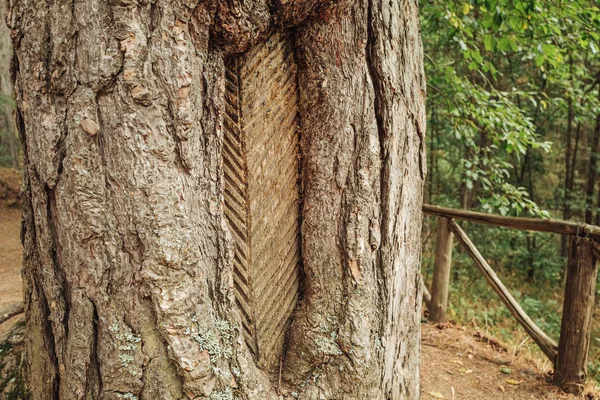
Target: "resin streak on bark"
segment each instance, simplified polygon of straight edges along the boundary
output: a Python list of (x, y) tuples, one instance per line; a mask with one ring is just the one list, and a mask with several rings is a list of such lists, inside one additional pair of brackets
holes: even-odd
[(227, 62), (227, 98), (225, 124), (224, 159), (226, 212), (236, 244), (234, 263), (236, 299), (241, 310), (246, 340), (263, 367), (271, 370), (279, 364), (287, 322), (296, 304), (299, 281), (298, 169), (297, 102), (296, 71), (289, 36), (277, 33), (243, 56), (237, 57)]

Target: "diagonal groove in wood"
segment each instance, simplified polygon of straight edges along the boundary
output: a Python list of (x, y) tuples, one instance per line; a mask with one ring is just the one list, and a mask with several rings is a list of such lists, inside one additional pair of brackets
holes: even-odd
[(223, 115), (224, 138), (223, 145), (223, 167), (225, 182), (225, 212), (235, 244), (234, 269), (234, 290), (242, 321), (242, 331), (245, 339), (261, 367), (272, 370), (278, 366), (287, 327), (298, 298), (300, 250), (298, 167), (299, 141), (297, 135), (297, 111), (298, 93), (292, 47), (288, 35), (276, 32), (268, 39), (245, 54), (226, 61), (225, 76), (225, 105)]
[(271, 58), (280, 57), (281, 53), (287, 51), (291, 50), (287, 37), (279, 33), (274, 33), (267, 41), (251, 49), (245, 56), (244, 62), (245, 66), (240, 72), (240, 78), (245, 82), (250, 74), (255, 73), (259, 70), (260, 72), (260, 66), (270, 62)]
[[(279, 262), (279, 266), (287, 265), (293, 267), (287, 270), (283, 268), (279, 268), (279, 271), (277, 272), (278, 278), (277, 280), (281, 283), (281, 285), (269, 287), (265, 292), (265, 296), (260, 300), (264, 301), (268, 301), (268, 298), (279, 292), (285, 292), (287, 287), (285, 284), (290, 282), (290, 279), (294, 278), (295, 280), (296, 276), (295, 271), (296, 263), (291, 263), (295, 260), (297, 251), (290, 255), (292, 256), (291, 259), (285, 260), (285, 259)], [(257, 320), (260, 320), (266, 313), (268, 311), (266, 307), (261, 307), (260, 311), (257, 314)], [(258, 305), (262, 305), (260, 301)], [(290, 261), (289, 263), (285, 261)]]
[(237, 304), (241, 314), (244, 337), (255, 355), (258, 353), (257, 344), (254, 339), (255, 335), (253, 300), (252, 292), (249, 288), (251, 282), (248, 265), (250, 256), (248, 249), (248, 233), (250, 224), (248, 212), (248, 185), (247, 173), (244, 158), (245, 146), (240, 133), (241, 107), (237, 60), (233, 59), (227, 64), (226, 73), (227, 77), (225, 103), (225, 137), (223, 149), (223, 166), (225, 181), (225, 212), (235, 243), (234, 272), (234, 290)]
[[(275, 106), (279, 108), (278, 113), (275, 115), (276, 117), (280, 115), (281, 109), (295, 111), (294, 107), (291, 110), (286, 108), (284, 103), (264, 109), (257, 110), (257, 113), (252, 116), (252, 119), (246, 121), (245, 127), (248, 129), (257, 123), (264, 123), (265, 114), (272, 114)], [(282, 87), (279, 91), (275, 98), (269, 99), (272, 101), (284, 101), (285, 99), (289, 99), (290, 94), (295, 93), (296, 89), (295, 81), (290, 81), (287, 85)], [(270, 117), (269, 120), (272, 124), (276, 119)], [(262, 136), (258, 136), (259, 139), (263, 138)], [(254, 110), (252, 110), (245, 110), (250, 112)], [(265, 98), (260, 100), (266, 100)]]
[[(290, 239), (286, 244), (290, 249), (285, 256), (286, 261), (290, 259), (290, 255), (294, 256), (297, 252), (297, 243), (293, 243), (296, 239), (291, 237), (293, 235), (298, 236), (298, 229), (296, 228), (291, 230), (289, 235)], [(276, 271), (265, 270), (264, 272), (270, 275), (259, 276), (258, 280), (259, 284), (255, 288), (261, 291), (266, 290), (266, 283), (273, 279), (272, 275), (276, 273)], [(291, 261), (286, 264), (290, 265)]]
[[(270, 276), (263, 274), (270, 270), (268, 269), (269, 263), (276, 263), (276, 257), (274, 253), (278, 250), (271, 245), (264, 244), (260, 250), (260, 253), (253, 257), (253, 262), (262, 266), (256, 270), (254, 275), (258, 280), (256, 287), (262, 289), (265, 284), (269, 281)], [(279, 244), (286, 244), (291, 246), (294, 239), (293, 235), (297, 236), (298, 232), (297, 226), (295, 224), (291, 224), (287, 221), (283, 220), (278, 224), (276, 232), (280, 233), (280, 239)], [(273, 273), (272, 269), (270, 273)]]
[[(261, 212), (258, 216), (260, 221), (263, 221), (263, 215), (274, 212), (273, 208), (274, 204), (280, 204), (284, 201), (289, 199), (289, 197), (297, 195), (292, 190), (290, 193), (290, 187), (297, 187), (297, 175), (294, 174), (294, 171), (290, 171), (287, 176), (280, 177), (281, 181), (279, 188), (269, 187), (273, 194), (277, 194), (281, 196), (280, 199), (274, 196), (266, 197), (257, 195), (251, 203), (251, 208), (258, 204), (263, 204), (263, 208)], [(251, 238), (255, 236), (261, 226), (257, 224), (256, 226), (252, 227), (250, 234)], [(261, 182), (262, 186), (267, 186), (270, 182)], [(274, 169), (279, 171), (279, 168)], [(268, 170), (272, 172), (272, 169)]]

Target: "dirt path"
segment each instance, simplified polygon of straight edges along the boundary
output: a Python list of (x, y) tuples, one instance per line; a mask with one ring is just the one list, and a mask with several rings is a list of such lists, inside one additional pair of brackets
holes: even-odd
[(10, 208), (8, 209), (0, 209), (0, 310), (12, 303), (22, 302), (21, 266), (22, 254), (22, 249), (20, 238), (21, 210)]
[[(478, 332), (445, 324), (441, 330), (438, 326), (422, 323), (422, 360), (421, 379), (423, 400), (435, 399), (478, 400), (482, 399), (515, 400), (573, 400), (582, 398), (562, 393), (548, 381), (548, 376), (533, 361), (509, 353), (507, 349), (492, 339), (481, 336)], [(600, 399), (597, 395), (589, 393), (586, 399)], [(587, 392), (594, 391), (592, 386)], [(549, 362), (545, 368), (550, 369)]]
[[(22, 261), (22, 249), (20, 238), (21, 210), (18, 208), (0, 208), (0, 311), (9, 305), (22, 302), (23, 301), (22, 290), (21, 269)], [(2, 339), (11, 327), (21, 316), (17, 316), (0, 325), (0, 339)]]

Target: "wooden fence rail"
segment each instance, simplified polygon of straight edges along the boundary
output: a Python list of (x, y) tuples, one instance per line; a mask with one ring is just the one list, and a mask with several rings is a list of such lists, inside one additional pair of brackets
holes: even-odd
[[(507, 307), (511, 313), (548, 358), (553, 362), (555, 368), (554, 382), (568, 392), (581, 394), (587, 377), (587, 360), (591, 336), (598, 259), (600, 258), (600, 227), (587, 224), (550, 219), (507, 217), (463, 210), (459, 210), (429, 205), (423, 205), (424, 214), (438, 216), (438, 225), (433, 282), (431, 294), (428, 304), (431, 322), (445, 322), (451, 264), (453, 235), (467, 251), (490, 285)], [(453, 219), (458, 219), (474, 222), (522, 230), (558, 233), (572, 236), (569, 255), (560, 338), (558, 345), (535, 324), (510, 293), (461, 227)]]
[(456, 236), (458, 241), (461, 243), (479, 268), (492, 288), (498, 295), (514, 317), (522, 326), (553, 364), (556, 362), (558, 345), (540, 329), (530, 318), (525, 312), (517, 301), (510, 293), (467, 235), (452, 219), (449, 223), (450, 228)]
[(555, 233), (578, 236), (590, 236), (597, 240), (600, 240), (600, 227), (595, 226), (583, 223), (578, 223), (554, 219), (527, 218), (517, 217), (508, 217), (465, 210), (460, 210), (430, 205), (423, 205), (423, 211), (425, 214), (486, 224), (523, 230)]

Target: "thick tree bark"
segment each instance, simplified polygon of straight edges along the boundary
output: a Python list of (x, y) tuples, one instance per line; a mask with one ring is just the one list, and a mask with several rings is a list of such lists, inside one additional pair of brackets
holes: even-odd
[[(24, 227), (27, 384), (34, 399), (175, 399), (190, 398), (231, 399), (275, 399), (279, 395), (307, 399), (418, 399), (421, 295), (420, 254), (422, 187), (425, 173), (424, 136), (424, 83), (417, 3), (412, 1), (279, 1), (270, 7), (266, 1), (146, 2), (88, 0), (41, 2), (34, 0), (10, 0), (8, 21), (16, 54), (14, 62), (18, 107), (17, 120), (25, 155)], [(226, 136), (228, 112), (226, 60), (263, 43), (272, 31), (290, 29), (297, 70), (301, 197), (299, 207), (302, 276), (301, 292), (280, 359), (282, 379), (261, 368), (242, 336), (240, 310), (235, 300), (234, 259), (239, 253), (226, 216)]]

